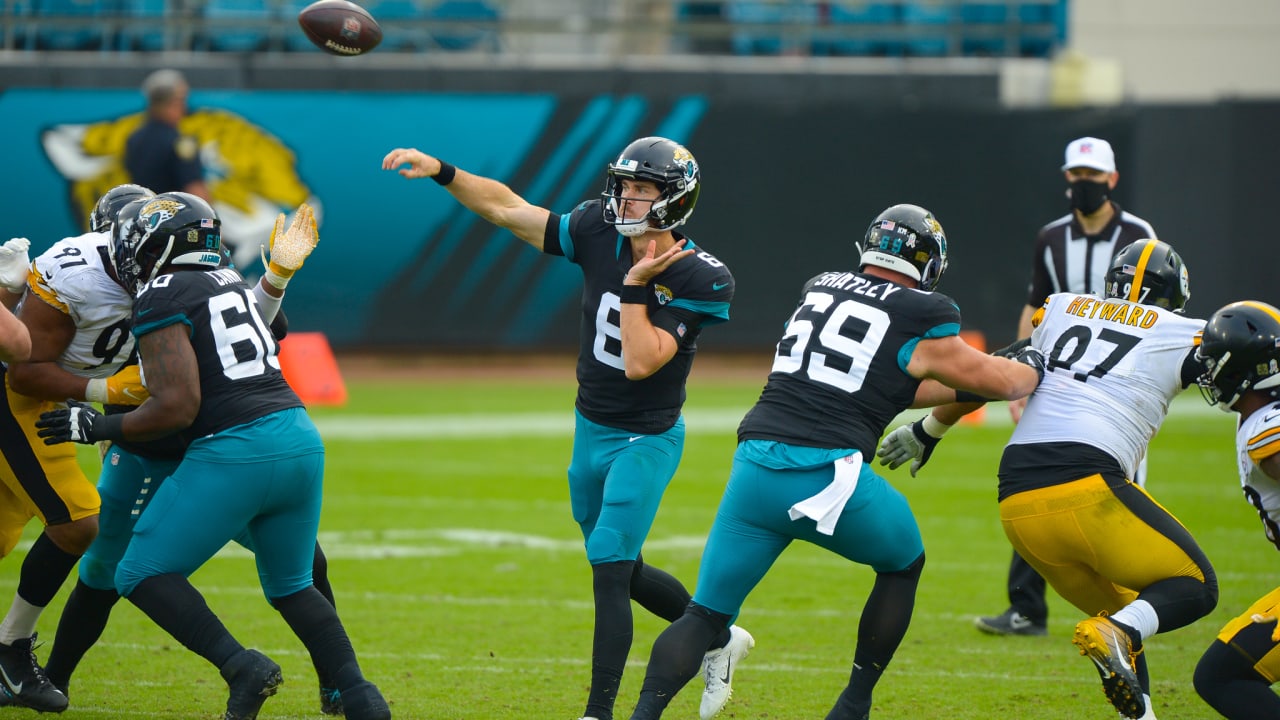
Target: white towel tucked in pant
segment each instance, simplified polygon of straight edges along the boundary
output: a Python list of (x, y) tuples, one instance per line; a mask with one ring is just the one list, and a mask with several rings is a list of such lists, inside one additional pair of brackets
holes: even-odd
[(806, 517), (816, 520), (817, 532), (832, 536), (836, 526), (846, 503), (855, 491), (863, 463), (861, 452), (852, 455), (837, 460), (833, 463), (835, 468), (833, 481), (817, 494), (795, 504), (788, 510), (791, 521)]

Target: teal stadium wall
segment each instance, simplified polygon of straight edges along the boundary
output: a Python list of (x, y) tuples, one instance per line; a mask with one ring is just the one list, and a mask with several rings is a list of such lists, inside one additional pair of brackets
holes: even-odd
[[(191, 101), (213, 182), (227, 182), (219, 202), (230, 227), (239, 224), (240, 265), (248, 275), (260, 271), (255, 245), (266, 240), (261, 221), (309, 197), (323, 208), (322, 244), (289, 292), (287, 307), (294, 328), (324, 332), (339, 349), (485, 350), (573, 348), (580, 283), (575, 266), (545, 257), (459, 209), (447, 193), (428, 181), (409, 182), (379, 168), (380, 158), (393, 146), (416, 146), (506, 183), (533, 202), (563, 213), (602, 190), (604, 166), (631, 137), (662, 133), (687, 144), (703, 167), (704, 191), (687, 233), (728, 263), (739, 281), (731, 322), (706, 336), (703, 347), (751, 351), (772, 345), (803, 281), (818, 272), (855, 266), (855, 244), (871, 217), (888, 204), (911, 201), (934, 209), (952, 240), (951, 268), (940, 289), (959, 301), (967, 325), (998, 345), (1010, 340), (1023, 301), (1034, 235), (1041, 224), (1066, 212), (1060, 157), (1067, 141), (1088, 134), (1109, 138), (1116, 147), (1121, 178), (1117, 201), (1145, 217), (1185, 256), (1192, 277), (1191, 315), (1206, 316), (1226, 301), (1250, 297), (1276, 302), (1272, 201), (1280, 147), (1270, 136), (1280, 124), (1280, 102), (1249, 102), (1068, 111), (999, 109), (987, 80), (888, 77), (837, 86), (836, 81), (765, 76), (724, 82), (582, 72), (532, 83), (518, 73), (426, 89), (383, 76), (380, 90), (361, 90), (344, 74), (292, 75), (257, 72), (258, 87), (218, 87), (217, 79), (194, 73)], [(0, 177), (1, 233), (32, 238), (34, 252), (80, 230), (87, 199), (119, 180), (118, 150), (141, 105), (136, 83), (143, 71), (110, 76), (119, 87), (104, 87), (89, 69), (76, 81), (46, 82), (36, 73), (0, 91), (0, 137), (5, 138), (6, 171)]]

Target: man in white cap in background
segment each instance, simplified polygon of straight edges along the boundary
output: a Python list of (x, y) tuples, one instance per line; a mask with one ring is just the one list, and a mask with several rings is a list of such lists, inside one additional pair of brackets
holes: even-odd
[[(1032, 331), (1031, 318), (1050, 294), (1062, 292), (1103, 295), (1105, 275), (1115, 254), (1137, 240), (1158, 237), (1150, 223), (1120, 207), (1111, 197), (1119, 179), (1112, 147), (1108, 141), (1093, 137), (1081, 137), (1067, 144), (1062, 170), (1069, 189), (1070, 212), (1043, 226), (1037, 236), (1027, 297), (1018, 323), (1017, 339), (1030, 337)], [(974, 623), (979, 631), (1000, 635), (1046, 635), (1048, 610), (1045, 595), (1046, 581), (1015, 552), (1012, 558), (1008, 579), (1009, 608), (999, 615), (978, 617)], [(1016, 423), (1026, 404), (1024, 400), (1009, 402), (1010, 414)], [(1145, 480), (1146, 462), (1144, 457), (1134, 479), (1140, 486)]]

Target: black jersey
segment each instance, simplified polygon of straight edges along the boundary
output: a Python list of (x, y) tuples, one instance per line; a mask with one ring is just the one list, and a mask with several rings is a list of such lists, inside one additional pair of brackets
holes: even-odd
[[(114, 444), (136, 455), (147, 458), (161, 460), (180, 460), (185, 453), (188, 440), (182, 432), (146, 441), (130, 440), (117, 440)], [(288, 320), (282, 308), (271, 323), (270, 328), (276, 341), (283, 340), (287, 334)], [(107, 415), (129, 412), (138, 407), (133, 405), (120, 405), (104, 404), (104, 411)], [(122, 367), (139, 364), (136, 343), (131, 357)]]
[(957, 335), (960, 329), (960, 310), (946, 295), (911, 289), (871, 275), (851, 272), (827, 272), (810, 279), (803, 288), (801, 301), (786, 326), (766, 385), (756, 405), (747, 413), (738, 429), (739, 440), (770, 440), (808, 447), (857, 449), (869, 460), (887, 425), (913, 402), (919, 382), (905, 371), (919, 340)]
[(1027, 305), (1039, 308), (1050, 294), (1062, 292), (1102, 295), (1104, 291), (1104, 279), (1114, 255), (1136, 240), (1156, 237), (1154, 229), (1147, 221), (1126, 211), (1113, 202), (1115, 213), (1111, 221), (1095, 235), (1087, 235), (1073, 212), (1043, 226), (1037, 235), (1031, 280), (1028, 287)]
[[(187, 270), (159, 276), (144, 287), (134, 304), (134, 335), (139, 337), (177, 322), (187, 325), (198, 364), (201, 395), (201, 404), (194, 422), (183, 434), (186, 439), (193, 440), (288, 408), (301, 407), (302, 403), (283, 378), (277, 355), (279, 347), (262, 315), (252, 291), (235, 270), (225, 268), (214, 270)], [(143, 355), (141, 359), (145, 371), (149, 359)]]
[(685, 397), (685, 385), (696, 349), (696, 341), (703, 327), (728, 320), (735, 282), (726, 265), (687, 239), (686, 248), (696, 248), (695, 254), (673, 264), (649, 283), (648, 308), (650, 322), (676, 339), (679, 348), (672, 359), (650, 377), (634, 381), (626, 379), (621, 350), (620, 309), (619, 295), (624, 277), (633, 264), (630, 241), (603, 219), (600, 199), (584, 202), (568, 215), (551, 217), (544, 240), (545, 253), (563, 256), (581, 267), (584, 278), (577, 377), (579, 387), (575, 406), (591, 422), (635, 433), (654, 434), (670, 429), (678, 419)]

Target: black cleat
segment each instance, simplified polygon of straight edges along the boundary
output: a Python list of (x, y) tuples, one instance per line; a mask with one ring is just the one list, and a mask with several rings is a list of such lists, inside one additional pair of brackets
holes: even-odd
[(975, 621), (975, 625), (978, 630), (988, 634), (1003, 635), (1041, 636), (1047, 635), (1047, 627), (1044, 622), (1038, 623), (1010, 608), (1000, 615), (979, 617)]
[(30, 638), (16, 640), (10, 645), (0, 644), (0, 684), (7, 693), (9, 704), (33, 709), (39, 712), (61, 713), (68, 708), (68, 698), (49, 681), (42, 667), (38, 664), (34, 651), (34, 644), (37, 636), (33, 634)]
[(388, 703), (374, 684), (366, 681), (344, 691), (341, 694), (347, 720), (390, 720), (392, 716)]
[(340, 691), (334, 688), (320, 686), (319, 690), (320, 706), (320, 710), (322, 714), (340, 716), (344, 715), (344, 707), (342, 697)]
[(267, 698), (276, 693), (283, 680), (280, 666), (257, 650), (244, 650), (226, 663), (220, 670), (222, 677), (228, 682), (229, 694), (224, 720), (255, 720), (261, 707)]

